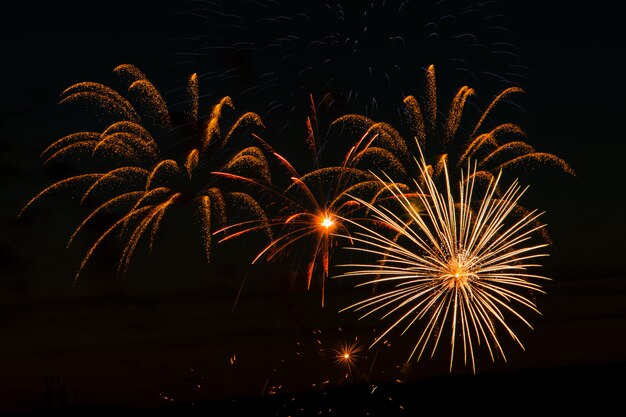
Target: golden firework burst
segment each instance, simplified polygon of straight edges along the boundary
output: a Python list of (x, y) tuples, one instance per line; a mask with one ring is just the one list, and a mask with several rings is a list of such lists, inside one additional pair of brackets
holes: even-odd
[(388, 123), (375, 121), (365, 116), (354, 114), (345, 115), (334, 121), (332, 125), (348, 129), (358, 136), (371, 139), (372, 143), (360, 158), (358, 167), (379, 171), (384, 170), (394, 179), (401, 181), (405, 178), (418, 178), (420, 171), (413, 157), (418, 154), (417, 146), (425, 154), (429, 171), (435, 180), (441, 179), (444, 164), (461, 168), (470, 157), (477, 162), (476, 175), (485, 178), (493, 178), (493, 173), (522, 166), (550, 166), (572, 175), (574, 171), (567, 162), (553, 154), (538, 151), (525, 141), (526, 135), (523, 129), (515, 123), (498, 123), (488, 128), (493, 112), (504, 102), (514, 95), (524, 93), (520, 87), (510, 87), (498, 93), (478, 116), (477, 120), (468, 126), (462, 125), (469, 97), (475, 95), (475, 90), (465, 85), (456, 92), (447, 111), (439, 107), (434, 66), (430, 65), (426, 70), (425, 92), (422, 99), (409, 95), (403, 101), (407, 134), (402, 134)]
[(334, 363), (342, 368), (346, 373), (346, 377), (352, 373), (353, 369), (362, 356), (363, 347), (360, 344), (358, 338), (356, 338), (351, 342), (345, 342), (341, 343), (336, 347), (331, 349), (331, 354), (333, 355)]
[(104, 199), (72, 233), (68, 246), (85, 227), (103, 214), (118, 216), (89, 248), (76, 274), (77, 278), (94, 252), (106, 238), (113, 234), (124, 236), (124, 245), (118, 268), (121, 273), (126, 272), (138, 244), (143, 237), (147, 236), (150, 251), (161, 223), (166, 213), (176, 205), (192, 206), (199, 220), (206, 258), (210, 259), (212, 229), (225, 226), (229, 207), (236, 207), (262, 223), (266, 220), (264, 212), (249, 194), (235, 191), (222, 192), (216, 177), (209, 175), (213, 171), (222, 171), (270, 181), (270, 173), (264, 153), (257, 147), (233, 142), (251, 128), (262, 128), (263, 124), (259, 116), (250, 112), (237, 117), (224, 129), (225, 112), (232, 112), (234, 102), (228, 97), (223, 97), (212, 108), (207, 118), (199, 115), (199, 85), (195, 74), (190, 75), (186, 82), (187, 99), (182, 121), (178, 122), (158, 90), (139, 69), (129, 64), (124, 64), (115, 68), (114, 73), (127, 84), (127, 92), (121, 93), (100, 83), (84, 82), (72, 85), (61, 94), (61, 103), (84, 102), (95, 104), (98, 111), (110, 117), (115, 121), (100, 131), (73, 133), (56, 141), (42, 152), (46, 164), (68, 157), (86, 157), (93, 168), (104, 167), (103, 171), (86, 173), (61, 180), (46, 188), (30, 200), (20, 212), (19, 217), (41, 198), (63, 190), (71, 190), (81, 192), (81, 204), (93, 196)]
[(518, 218), (514, 215), (518, 202), (525, 190), (516, 181), (499, 197), (495, 197), (500, 175), (491, 181), (481, 198), (475, 186), (476, 163), (462, 173), (456, 198), (445, 163), (442, 170), (446, 185), (442, 189), (438, 187), (422, 155), (419, 165), (424, 182), (414, 181), (424, 213), (418, 212), (397, 185), (380, 181), (398, 202), (399, 212), (356, 198), (359, 203), (368, 207), (376, 218), (402, 238), (390, 238), (360, 223), (344, 219), (361, 230), (348, 236), (354, 245), (346, 248), (378, 257), (380, 262), (344, 265), (350, 269), (337, 277), (372, 277), (358, 285), (377, 286), (377, 293), (344, 309), (364, 312), (363, 317), (378, 314), (391, 323), (373, 344), (378, 342), (399, 326), (404, 328), (402, 334), (415, 327), (422, 327), (408, 360), (417, 353), (418, 361), (429, 347), (433, 356), (445, 334), (449, 333), (451, 346), (450, 370), (460, 344), (465, 365), (469, 360), (475, 372), (475, 351), (478, 345), (485, 346), (494, 361), (497, 353), (505, 359), (498, 331), (502, 330), (523, 347), (513, 328), (509, 324), (509, 319), (516, 319), (530, 326), (519, 310), (524, 308), (539, 312), (530, 294), (543, 291), (537, 281), (548, 279), (527, 270), (539, 266), (532, 261), (545, 255), (542, 251), (547, 245), (543, 243), (532, 243), (532, 238), (544, 225), (535, 225), (540, 214), (533, 210)]

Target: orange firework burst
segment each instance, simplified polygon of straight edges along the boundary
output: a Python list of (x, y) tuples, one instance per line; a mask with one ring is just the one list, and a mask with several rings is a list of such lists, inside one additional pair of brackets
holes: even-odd
[(319, 143), (315, 107), (311, 98), (311, 116), (307, 118), (307, 143), (313, 157), (313, 169), (302, 176), (287, 159), (274, 150), (266, 141), (256, 136), (268, 153), (273, 155), (290, 179), (290, 183), (284, 189), (266, 182), (227, 173), (220, 173), (225, 177), (242, 180), (261, 188), (278, 198), (278, 212), (270, 218), (269, 222), (250, 221), (229, 226), (219, 231), (227, 234), (221, 241), (227, 240), (258, 229), (268, 227), (279, 230), (274, 234), (274, 239), (258, 254), (253, 263), (264, 257), (269, 260), (296, 248), (305, 257), (307, 289), (310, 289), (313, 278), (318, 270), (321, 276), (322, 296), (322, 307), (324, 303), (324, 290), (329, 268), (329, 260), (332, 250), (336, 245), (333, 233), (338, 231), (349, 234), (342, 219), (353, 215), (361, 206), (353, 200), (348, 198), (348, 194), (377, 199), (381, 198), (381, 185), (372, 174), (354, 167), (369, 148), (372, 140), (364, 137), (350, 148), (340, 165), (327, 167), (321, 166), (319, 155)]
[(462, 127), (467, 100), (476, 93), (471, 87), (464, 86), (459, 89), (453, 98), (446, 115), (442, 117), (438, 104), (435, 74), (435, 69), (432, 64), (426, 71), (425, 94), (421, 100), (413, 96), (408, 96), (403, 100), (409, 141), (388, 123), (378, 122), (364, 116), (352, 114), (337, 119), (334, 124), (347, 127), (360, 136), (371, 137), (377, 136), (370, 147), (362, 156), (360, 164), (376, 171), (384, 170), (393, 178), (400, 180), (404, 178), (417, 178), (421, 174), (413, 156), (418, 154), (417, 146), (426, 156), (428, 169), (434, 179), (440, 180), (445, 165), (461, 168), (470, 157), (478, 162), (476, 174), (481, 179), (493, 179), (493, 173), (524, 165), (532, 166), (549, 165), (574, 176), (574, 170), (562, 159), (552, 154), (537, 151), (525, 141), (526, 137), (525, 133), (519, 125), (512, 123), (498, 124), (490, 128), (486, 127), (494, 110), (512, 95), (523, 93), (522, 89), (515, 87), (508, 88), (497, 94), (473, 124), (468, 128)]
[[(46, 164), (70, 157), (87, 157), (91, 167), (102, 167), (101, 171), (82, 174), (61, 180), (46, 188), (30, 200), (20, 212), (20, 216), (42, 197), (67, 189), (81, 192), (80, 204), (93, 197), (104, 197), (104, 201), (93, 210), (72, 233), (68, 246), (85, 227), (100, 216), (113, 214), (118, 216), (89, 248), (76, 273), (77, 278), (94, 252), (108, 236), (115, 234), (124, 237), (124, 245), (118, 268), (118, 272), (125, 273), (140, 240), (146, 235), (150, 251), (165, 214), (177, 205), (193, 208), (199, 220), (205, 255), (210, 260), (212, 228), (226, 225), (228, 207), (234, 207), (263, 222), (266, 217), (257, 202), (247, 193), (233, 191), (223, 192), (210, 172), (218, 170), (270, 182), (270, 172), (263, 152), (256, 146), (231, 145), (249, 129), (264, 127), (260, 117), (254, 113), (246, 113), (238, 117), (227, 116), (233, 109), (233, 101), (225, 96), (215, 104), (207, 117), (199, 117), (199, 86), (195, 73), (188, 77), (186, 85), (187, 101), (181, 117), (170, 111), (162, 95), (139, 69), (128, 63), (115, 68), (114, 72), (126, 86), (126, 91), (121, 93), (100, 83), (83, 82), (72, 85), (61, 93), (61, 103), (84, 102), (94, 105), (115, 121), (99, 131), (73, 133), (56, 141), (42, 152)], [(224, 129), (226, 117), (231, 117), (228, 128)]]

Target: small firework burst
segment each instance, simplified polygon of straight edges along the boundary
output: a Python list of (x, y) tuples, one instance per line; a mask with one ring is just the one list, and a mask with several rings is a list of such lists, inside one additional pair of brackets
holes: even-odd
[(72, 233), (68, 246), (82, 230), (102, 216), (116, 216), (88, 250), (76, 274), (77, 278), (96, 249), (111, 235), (123, 236), (124, 246), (117, 271), (125, 273), (141, 239), (147, 235), (150, 251), (164, 216), (176, 206), (190, 208), (200, 225), (199, 230), (207, 259), (210, 259), (212, 228), (225, 226), (230, 208), (236, 207), (252, 218), (265, 219), (264, 214), (256, 201), (246, 193), (234, 191), (223, 192), (211, 171), (220, 170), (270, 181), (269, 167), (262, 151), (255, 146), (229, 146), (251, 128), (262, 128), (263, 124), (259, 116), (250, 112), (237, 117), (224, 129), (225, 115), (233, 109), (233, 103), (229, 97), (224, 97), (215, 104), (206, 118), (199, 114), (199, 86), (196, 74), (190, 75), (186, 83), (187, 101), (181, 115), (171, 112), (161, 94), (139, 69), (129, 64), (122, 64), (113, 71), (128, 87), (124, 94), (100, 83), (83, 82), (70, 86), (61, 94), (61, 103), (77, 102), (95, 104), (97, 110), (115, 120), (101, 131), (73, 133), (56, 141), (43, 151), (42, 156), (47, 164), (70, 157), (87, 160), (89, 168), (95, 171), (67, 178), (50, 185), (30, 200), (20, 212), (20, 216), (38, 200), (55, 192), (67, 190), (81, 192), (81, 204), (91, 199), (100, 199), (99, 203)]
[(346, 378), (352, 373), (353, 369), (362, 356), (363, 347), (362, 347), (357, 337), (351, 342), (343, 342), (337, 347), (332, 349), (333, 358), (335, 364), (343, 368), (346, 373)]
[(380, 262), (346, 265), (350, 270), (338, 277), (373, 277), (358, 286), (377, 286), (377, 293), (344, 309), (364, 312), (363, 317), (379, 314), (392, 323), (372, 344), (382, 341), (393, 329), (403, 327), (403, 334), (414, 327), (422, 327), (409, 359), (417, 354), (418, 361), (428, 349), (433, 356), (443, 338), (447, 333), (451, 342), (450, 370), (460, 344), (464, 363), (470, 362), (475, 372), (475, 351), (479, 345), (486, 347), (493, 361), (498, 354), (505, 358), (498, 331), (503, 331), (523, 347), (508, 321), (512, 318), (531, 326), (519, 310), (526, 309), (539, 312), (530, 294), (543, 291), (537, 281), (548, 278), (532, 274), (528, 270), (539, 265), (532, 263), (536, 258), (546, 256), (541, 250), (548, 245), (541, 243), (531, 243), (534, 236), (544, 225), (535, 225), (540, 213), (532, 211), (519, 218), (514, 218), (513, 213), (524, 191), (516, 181), (498, 198), (495, 193), (501, 176), (490, 182), (482, 198), (478, 198), (479, 191), (475, 189), (476, 165), (462, 173), (457, 200), (444, 163), (445, 189), (438, 188), (422, 155), (419, 166), (425, 185), (415, 184), (425, 214), (417, 212), (410, 201), (396, 185), (384, 185), (396, 199), (401, 213), (356, 198), (362, 204), (370, 208), (376, 218), (402, 237), (390, 238), (362, 224), (347, 220), (360, 230), (349, 237), (356, 245), (347, 248), (379, 257)]
[[(322, 387), (339, 383), (362, 381), (366, 381), (370, 378), (375, 359), (369, 355), (362, 342), (362, 335), (360, 329), (345, 329), (343, 325), (336, 328), (316, 329), (312, 331), (313, 339), (307, 343), (299, 345), (299, 351), (307, 355), (307, 359), (312, 360), (316, 363), (314, 374), (318, 380), (311, 387)], [(365, 333), (370, 334), (372, 329), (365, 329)]]

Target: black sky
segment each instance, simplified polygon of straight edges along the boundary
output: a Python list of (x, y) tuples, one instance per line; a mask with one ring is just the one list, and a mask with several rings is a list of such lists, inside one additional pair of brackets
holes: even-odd
[[(337, 331), (332, 305), (320, 313), (316, 293), (291, 298), (281, 284), (282, 271), (268, 273), (268, 283), (251, 277), (237, 312), (230, 311), (243, 277), (236, 260), (230, 260), (211, 277), (178, 255), (166, 257), (123, 279), (92, 270), (75, 288), (71, 283), (81, 255), (79, 250), (65, 250), (65, 239), (82, 214), (70, 201), (59, 199), (45, 203), (35, 216), (16, 221), (19, 209), (59, 172), (42, 169), (38, 155), (48, 143), (77, 128), (57, 103), (60, 92), (73, 83), (86, 80), (108, 82), (113, 68), (122, 63), (136, 64), (167, 91), (175, 85), (163, 51), (171, 52), (183, 28), (178, 12), (188, 4), (181, 1), (136, 2), (115, 0), (84, 3), (69, 2), (11, 3), (2, 7), (6, 22), (1, 26), (3, 51), (0, 138), (1, 229), (0, 248), (0, 410), (29, 409), (33, 399), (45, 398), (42, 376), (54, 374), (76, 391), (77, 402), (154, 406), (160, 404), (159, 392), (187, 392), (189, 367), (212, 377), (218, 398), (257, 391), (271, 363), (278, 363), (293, 341), (309, 338), (311, 329), (322, 327), (330, 333)], [(623, 164), (625, 152), (623, 119), (626, 112), (624, 70), (620, 64), (625, 40), (617, 6), (579, 1), (536, 1), (511, 2), (502, 7), (509, 19), (512, 38), (531, 71), (522, 102), (529, 142), (538, 149), (561, 156), (576, 170), (576, 178), (544, 169), (524, 174), (530, 184), (527, 203), (543, 209), (554, 244), (545, 270), (555, 280), (545, 285), (549, 293), (538, 300), (544, 316), (535, 320), (536, 331), (522, 333), (528, 351), (513, 351), (508, 363), (485, 367), (489, 370), (518, 370), (601, 363), (622, 364), (626, 359), (626, 269), (623, 264), (626, 231)], [(446, 375), (446, 369), (425, 363), (419, 377)], [(240, 352), (241, 367), (234, 371), (225, 366), (231, 352)], [(314, 373), (308, 368), (300, 380), (285, 370), (284, 379), (297, 386)], [(160, 270), (173, 273), (167, 277), (157, 276)]]

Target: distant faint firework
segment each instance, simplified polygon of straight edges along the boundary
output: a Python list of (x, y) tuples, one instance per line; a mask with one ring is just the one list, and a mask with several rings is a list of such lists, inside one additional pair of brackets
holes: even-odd
[(435, 181), (441, 179), (444, 165), (460, 168), (471, 158), (477, 161), (476, 176), (483, 180), (493, 179), (493, 173), (521, 166), (533, 167), (550, 166), (572, 175), (574, 171), (564, 160), (553, 154), (538, 151), (527, 142), (525, 132), (518, 124), (494, 122), (499, 119), (493, 115), (498, 107), (512, 96), (524, 92), (520, 87), (510, 87), (503, 90), (494, 97), (484, 110), (480, 110), (474, 119), (466, 110), (468, 99), (476, 93), (471, 87), (464, 86), (457, 90), (447, 110), (439, 105), (434, 65), (430, 65), (425, 72), (424, 92), (421, 97), (408, 96), (403, 99), (404, 124), (400, 131), (387, 122), (379, 122), (359, 114), (344, 115), (333, 122), (331, 127), (352, 133), (357, 138), (365, 137), (372, 141), (370, 148), (361, 156), (358, 167), (379, 172), (383, 170), (397, 181), (413, 178), (418, 179), (421, 174), (421, 167), (415, 163), (415, 158), (420, 152), (424, 153), (429, 171)]
[(462, 348), (463, 361), (475, 370), (475, 351), (479, 345), (486, 347), (493, 361), (500, 354), (506, 361), (498, 332), (503, 331), (523, 347), (512, 327), (508, 324), (510, 319), (516, 319), (531, 327), (520, 311), (525, 308), (538, 313), (532, 293), (543, 292), (536, 281), (548, 279), (527, 270), (538, 266), (533, 260), (546, 255), (541, 250), (548, 245), (541, 243), (532, 243), (533, 236), (544, 226), (535, 224), (540, 215), (534, 210), (519, 218), (513, 215), (523, 191), (516, 181), (498, 198), (496, 194), (500, 176), (490, 181), (483, 196), (476, 188), (476, 164), (461, 175), (457, 197), (448, 175), (447, 164), (443, 164), (444, 187), (438, 187), (423, 157), (419, 163), (425, 186), (416, 181), (423, 213), (419, 211), (397, 186), (385, 183), (385, 187), (393, 194), (402, 210), (396, 211), (356, 198), (359, 203), (369, 207), (376, 218), (400, 235), (400, 239), (390, 238), (365, 225), (347, 220), (361, 231), (351, 233), (349, 249), (378, 257), (380, 262), (344, 265), (350, 270), (338, 277), (373, 277), (357, 285), (376, 286), (375, 294), (344, 309), (364, 312), (362, 318), (376, 314), (391, 324), (374, 340), (373, 346), (397, 328), (402, 328), (402, 334), (419, 326), (419, 333), (409, 360), (417, 353), (418, 361), (427, 350), (433, 356), (441, 341), (448, 336), (451, 344), (450, 370), (458, 349)]
[(210, 260), (212, 228), (224, 227), (233, 208), (243, 215), (264, 220), (264, 214), (255, 200), (246, 193), (234, 191), (223, 192), (211, 171), (220, 170), (270, 181), (270, 172), (264, 155), (258, 147), (246, 146), (241, 137), (247, 130), (264, 127), (260, 117), (254, 113), (246, 113), (237, 117), (224, 128), (224, 120), (234, 107), (230, 97), (224, 97), (215, 104), (206, 116), (201, 113), (199, 101), (199, 86), (196, 73), (187, 79), (185, 107), (180, 113), (171, 112), (160, 93), (139, 69), (129, 64), (122, 64), (113, 71), (128, 88), (122, 93), (100, 83), (84, 82), (72, 85), (61, 94), (61, 103), (85, 103), (94, 105), (97, 110), (115, 121), (100, 131), (76, 132), (57, 140), (41, 153), (46, 165), (61, 159), (86, 160), (91, 172), (63, 179), (46, 188), (29, 201), (21, 211), (20, 216), (41, 198), (57, 192), (69, 190), (81, 194), (80, 203), (94, 199), (101, 201), (72, 233), (68, 247), (87, 226), (103, 218), (115, 218), (87, 251), (76, 274), (77, 278), (97, 248), (109, 237), (117, 234), (125, 242), (118, 267), (118, 272), (125, 273), (141, 239), (145, 237), (151, 251), (160, 226), (166, 214), (176, 207), (188, 208), (200, 225), (198, 231), (202, 239), (206, 256)]
[(280, 119), (283, 123), (299, 119), (307, 95), (311, 93), (320, 98), (320, 103), (336, 116), (347, 112), (363, 114), (369, 117), (386, 117), (397, 114), (402, 99), (420, 85), (420, 69), (433, 63), (449, 70), (465, 83), (485, 85), (524, 85), (529, 71), (513, 43), (508, 21), (502, 6), (496, 2), (392, 0), (349, 2), (337, 0), (262, 0), (256, 1), (218, 0), (190, 2), (187, 9), (183, 9), (185, 33), (170, 41), (173, 51), (166, 59), (168, 63), (199, 68), (203, 77), (213, 79), (244, 102), (260, 98), (266, 107), (263, 116), (273, 121), (273, 114), (288, 117)]

